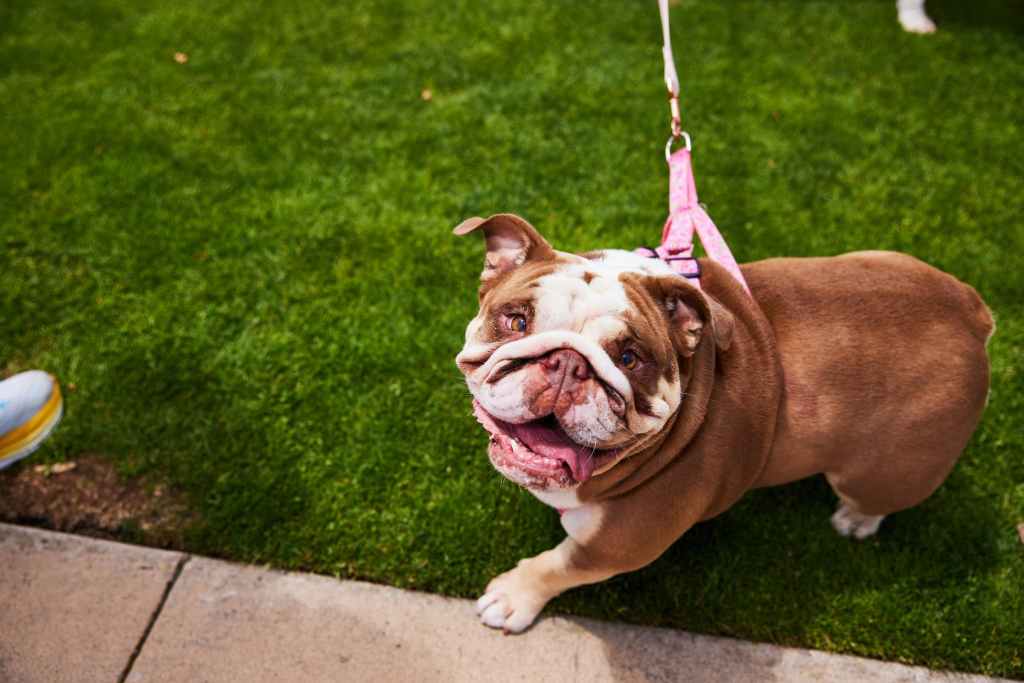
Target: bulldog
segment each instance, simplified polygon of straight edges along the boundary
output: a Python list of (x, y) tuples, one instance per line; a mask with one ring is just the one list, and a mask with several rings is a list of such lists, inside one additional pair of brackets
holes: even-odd
[(979, 422), (988, 395), (989, 367), (985, 346), (994, 330), (993, 318), (975, 289), (911, 256), (871, 250), (827, 258), (775, 258), (740, 266), (751, 294), (717, 263), (701, 258), (699, 288), (658, 259), (616, 249), (577, 254), (556, 251), (527, 221), (510, 213), (465, 220), (453, 232), (482, 234), (486, 247), (477, 314), (466, 327), (465, 344), (455, 360), (472, 394), (475, 417), (490, 435), (489, 460), (500, 473), (560, 512), (566, 539), (493, 579), (476, 605), (482, 623), (514, 633), (526, 630), (549, 600), (569, 589), (649, 565), (694, 524), (724, 512), (750, 489), (778, 485), (822, 473), (839, 499), (831, 524), (840, 535), (863, 539), (875, 533), (886, 515), (921, 503), (945, 480)]

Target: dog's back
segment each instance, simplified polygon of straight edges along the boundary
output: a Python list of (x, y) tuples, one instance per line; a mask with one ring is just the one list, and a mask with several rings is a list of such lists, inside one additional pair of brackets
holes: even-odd
[(908, 255), (876, 251), (853, 253), (831, 258), (773, 259), (743, 266), (744, 274), (775, 332), (785, 377), (785, 393), (773, 454), (758, 485), (775, 485), (823, 471), (841, 499), (865, 515), (881, 516), (917, 504), (933, 492), (947, 476), (977, 425), (988, 395), (989, 369), (985, 346), (994, 329), (992, 316), (974, 288)]

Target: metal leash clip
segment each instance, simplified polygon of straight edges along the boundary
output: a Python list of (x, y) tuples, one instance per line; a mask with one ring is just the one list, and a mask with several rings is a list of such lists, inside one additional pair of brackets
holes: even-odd
[(687, 151), (691, 151), (691, 139), (687, 132), (683, 131), (681, 127), (681, 116), (678, 98), (670, 89), (669, 94), (669, 98), (671, 117), (671, 134), (666, 144), (665, 151), (666, 162), (671, 157), (671, 148), (674, 141), (678, 139), (682, 140)]

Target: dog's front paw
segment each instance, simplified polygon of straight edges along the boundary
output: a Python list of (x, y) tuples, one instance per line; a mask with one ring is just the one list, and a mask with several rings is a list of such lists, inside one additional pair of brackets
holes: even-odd
[(490, 627), (503, 629), (507, 633), (520, 633), (530, 626), (550, 598), (532, 586), (530, 580), (524, 575), (525, 571), (521, 564), (517, 568), (496, 577), (489, 583), (484, 594), (476, 603), (476, 609), (482, 623)]

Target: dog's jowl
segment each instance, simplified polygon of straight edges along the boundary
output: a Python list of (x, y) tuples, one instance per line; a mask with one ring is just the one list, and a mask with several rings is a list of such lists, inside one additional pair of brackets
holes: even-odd
[(987, 398), (989, 374), (986, 344), (995, 327), (990, 312), (973, 288), (910, 256), (888, 252), (858, 252), (830, 258), (771, 259), (741, 266), (751, 295), (715, 262), (702, 260), (699, 289), (659, 260), (615, 249), (577, 255), (558, 251), (518, 215), (503, 214), (464, 221), (454, 232), (482, 234), (487, 250), (479, 290), (479, 314), (467, 325), (465, 346), (455, 359), (472, 393), (474, 415), (491, 436), (487, 454), (496, 470), (560, 512), (567, 537), (557, 546), (492, 579), (477, 606), (483, 623), (517, 633), (529, 626), (549, 599), (570, 588), (634, 570), (653, 561), (694, 524), (724, 512), (751, 488), (783, 484), (823, 472), (839, 499), (831, 524), (842, 534), (862, 539), (876, 532), (884, 516), (922, 502), (945, 480), (977, 425)]

